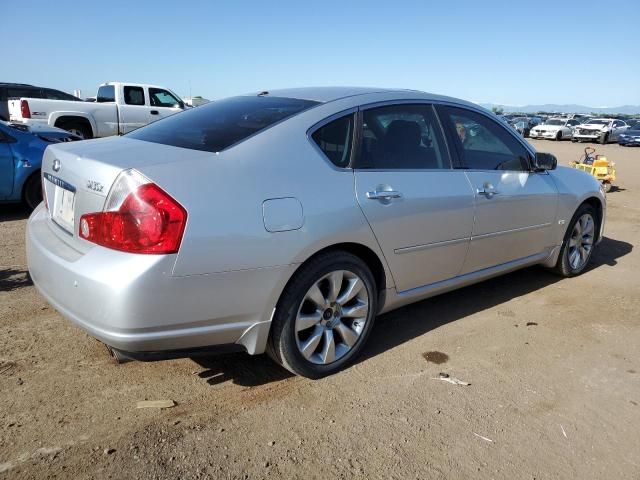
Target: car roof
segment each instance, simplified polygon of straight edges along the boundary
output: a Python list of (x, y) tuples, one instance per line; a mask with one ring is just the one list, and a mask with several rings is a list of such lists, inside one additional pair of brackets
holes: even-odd
[(383, 88), (369, 87), (352, 87), (337, 86), (333, 87), (308, 87), (266, 90), (258, 92), (254, 92), (246, 95), (259, 95), (290, 98), (313, 101), (321, 103), (327, 103), (355, 96), (376, 94), (387, 95), (397, 93), (399, 98), (407, 98), (407, 96), (420, 100), (449, 101), (455, 103), (472, 105), (471, 103), (456, 98), (433, 94), (416, 90), (406, 89)]
[(18, 83), (4, 82), (0, 82), (0, 86), (7, 87), (29, 87), (40, 88), (33, 85), (29, 84)]

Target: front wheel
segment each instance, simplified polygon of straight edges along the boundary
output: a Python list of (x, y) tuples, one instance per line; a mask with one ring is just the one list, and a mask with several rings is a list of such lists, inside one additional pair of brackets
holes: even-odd
[(560, 141), (564, 138), (563, 137), (562, 131), (558, 131), (555, 138), (556, 141)]
[(558, 260), (554, 268), (555, 272), (564, 277), (572, 277), (581, 274), (588, 264), (591, 258), (597, 237), (597, 225), (596, 216), (594, 208), (587, 204), (583, 204), (578, 208), (571, 221), (568, 228), (563, 242)]
[(329, 252), (320, 255), (301, 267), (286, 287), (278, 304), (273, 320), (268, 352), (272, 358), (293, 373), (310, 378), (320, 378), (337, 372), (353, 361), (362, 349), (372, 328), (377, 311), (377, 290), (372, 273), (361, 259), (347, 252)]
[(608, 134), (602, 134), (599, 138), (599, 143), (603, 145), (607, 143), (608, 141)]

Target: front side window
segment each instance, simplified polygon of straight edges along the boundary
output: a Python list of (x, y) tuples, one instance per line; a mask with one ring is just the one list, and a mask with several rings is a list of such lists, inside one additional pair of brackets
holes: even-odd
[(439, 126), (434, 114), (432, 106), (423, 104), (417, 105), (401, 104), (370, 109), (363, 112), (363, 123), (362, 140), (357, 167), (369, 169), (445, 169), (450, 168), (450, 163)]
[(145, 105), (144, 91), (142, 87), (129, 86), (125, 86), (123, 90), (124, 90), (124, 95), (125, 103), (129, 105), (139, 105), (137, 106)]
[(97, 93), (96, 102), (100, 103), (104, 103), (115, 102), (115, 87), (112, 85), (104, 85), (100, 86)]
[(441, 106), (438, 110), (447, 126), (452, 141), (465, 168), (476, 170), (498, 170), (525, 171), (529, 169), (528, 159), (529, 155), (525, 147), (504, 127), (485, 116), (467, 109)]
[(150, 101), (152, 106), (161, 107), (180, 107), (180, 101), (174, 96), (169, 92), (165, 90), (154, 88), (149, 88)]
[(210, 103), (152, 123), (126, 135), (131, 138), (156, 143), (197, 150), (213, 152), (219, 152), (283, 120), (293, 116), (317, 104), (315, 101), (279, 97), (259, 96), (242, 96), (229, 98)]
[(332, 163), (338, 167), (343, 168), (348, 166), (350, 160), (354, 121), (354, 116), (351, 114), (333, 121), (317, 129), (312, 135), (313, 140)]

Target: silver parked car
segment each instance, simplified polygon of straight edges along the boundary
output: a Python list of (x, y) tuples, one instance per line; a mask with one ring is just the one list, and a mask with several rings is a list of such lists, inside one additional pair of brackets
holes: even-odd
[(256, 355), (266, 351), (291, 372), (314, 378), (335, 372), (354, 360), (371, 332), (376, 315), (434, 295), (533, 264), (544, 265), (567, 277), (583, 272), (603, 232), (606, 199), (595, 178), (577, 170), (559, 167), (553, 155), (538, 153), (511, 128), (485, 110), (461, 100), (414, 91), (353, 88), (313, 88), (265, 92), (221, 100), (159, 121), (124, 136), (48, 147), (42, 166), (45, 199), (28, 221), (27, 246), (29, 269), (37, 289), (65, 316), (116, 351), (132, 356), (231, 345)]

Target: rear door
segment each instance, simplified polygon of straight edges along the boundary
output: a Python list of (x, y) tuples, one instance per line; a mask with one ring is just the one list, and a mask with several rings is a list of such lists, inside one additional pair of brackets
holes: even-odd
[(150, 87), (149, 90), (150, 107), (149, 114), (149, 122), (152, 122), (179, 112), (183, 110), (184, 106), (183, 102), (170, 92), (164, 89)]
[(442, 131), (432, 106), (425, 104), (400, 104), (366, 109), (361, 112), (359, 149), (354, 167), (357, 199), (379, 243), (393, 275), (397, 290), (404, 291), (457, 276), (462, 268), (471, 234), (473, 222), (473, 192), (464, 171), (453, 169)]
[(141, 127), (149, 123), (149, 102), (146, 96), (144, 87), (138, 86), (128, 86), (126, 85), (122, 87), (122, 101), (119, 106), (120, 113), (121, 133), (127, 133)]
[(530, 168), (530, 153), (525, 147), (511, 132), (488, 116), (468, 109), (446, 106), (438, 106), (438, 111), (443, 122), (449, 139), (473, 187), (476, 205), (473, 232), (468, 254), (462, 272), (469, 273), (542, 253), (548, 247), (553, 246), (552, 225), (556, 216), (558, 198), (556, 187), (547, 172), (533, 172)]

